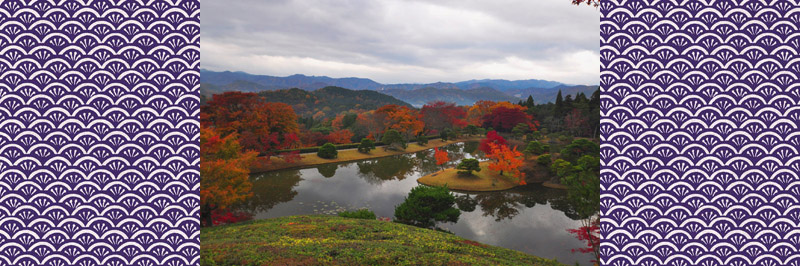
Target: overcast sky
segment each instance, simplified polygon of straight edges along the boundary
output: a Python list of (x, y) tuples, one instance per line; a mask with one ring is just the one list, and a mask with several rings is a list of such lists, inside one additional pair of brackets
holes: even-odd
[(209, 0), (201, 3), (201, 68), (218, 71), (227, 70), (277, 76), (297, 74), (337, 77), (356, 77), (369, 78), (381, 83), (406, 83), (453, 82), (474, 79), (544, 79), (570, 84), (599, 84), (599, 10), (589, 6), (572, 6), (570, 0), (427, 0), (413, 1), (379, 0), (274, 0), (268, 1), (246, 0)]

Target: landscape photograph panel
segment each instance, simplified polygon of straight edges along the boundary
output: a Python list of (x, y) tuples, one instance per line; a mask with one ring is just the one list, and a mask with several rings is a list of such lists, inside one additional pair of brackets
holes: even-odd
[(599, 12), (594, 6), (567, 0), (515, 1), (215, 1), (203, 3), (201, 24), (201, 164), (201, 265), (597, 265), (598, 252), (600, 87)]

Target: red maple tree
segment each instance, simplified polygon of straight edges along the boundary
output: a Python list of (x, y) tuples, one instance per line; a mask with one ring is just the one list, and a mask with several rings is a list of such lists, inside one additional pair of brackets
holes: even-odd
[(483, 116), (482, 121), (484, 127), (491, 127), (497, 130), (506, 132), (511, 130), (515, 126), (520, 123), (528, 125), (531, 130), (536, 131), (539, 123), (534, 121), (532, 116), (528, 114), (521, 108), (511, 108), (504, 106), (498, 106), (500, 107), (493, 108), (491, 112)]
[(440, 166), (444, 171), (444, 166), (442, 166), (448, 162), (449, 162), (448, 154), (445, 150), (441, 150), (438, 147), (434, 148), (434, 156), (436, 160), (436, 164)]
[(479, 149), (484, 152), (484, 154), (488, 155), (492, 153), (492, 150), (490, 145), (488, 144), (492, 143), (500, 145), (506, 145), (506, 140), (495, 131), (494, 130), (487, 132), (486, 137), (486, 138), (482, 139), (479, 146)]

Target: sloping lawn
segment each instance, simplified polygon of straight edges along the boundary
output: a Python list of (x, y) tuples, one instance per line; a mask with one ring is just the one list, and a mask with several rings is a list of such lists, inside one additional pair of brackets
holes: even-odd
[(314, 215), (312, 216), (293, 216), (253, 221), (239, 224), (201, 229), (201, 265), (381, 265), (563, 265), (553, 260), (544, 259), (513, 250), (491, 246), (464, 239), (451, 234), (385, 221), (356, 219), (333, 216)]

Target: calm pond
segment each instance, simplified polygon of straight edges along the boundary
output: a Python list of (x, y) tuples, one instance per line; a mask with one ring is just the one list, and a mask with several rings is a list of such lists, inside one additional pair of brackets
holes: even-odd
[[(433, 157), (433, 149), (415, 153), (346, 163), (333, 163), (305, 169), (282, 170), (252, 175), (254, 197), (246, 204), (254, 219), (260, 219), (294, 215), (327, 214), (334, 215), (340, 211), (368, 208), (380, 217), (393, 217), (394, 208), (402, 202), (412, 188), (418, 185), (416, 180), (420, 177), (439, 170)], [(532, 184), (501, 192), (464, 193), (455, 192), (462, 213), (457, 223), (444, 223), (439, 226), (461, 237), (484, 243), (517, 250), (541, 257), (558, 259), (561, 263), (588, 265), (592, 257), (586, 254), (572, 253), (571, 250), (584, 247), (585, 243), (578, 240), (565, 230), (580, 227), (580, 221), (574, 219), (564, 191), (544, 187), (539, 184)], [(463, 158), (483, 158), (476, 141), (445, 146), (451, 160), (450, 168)]]

